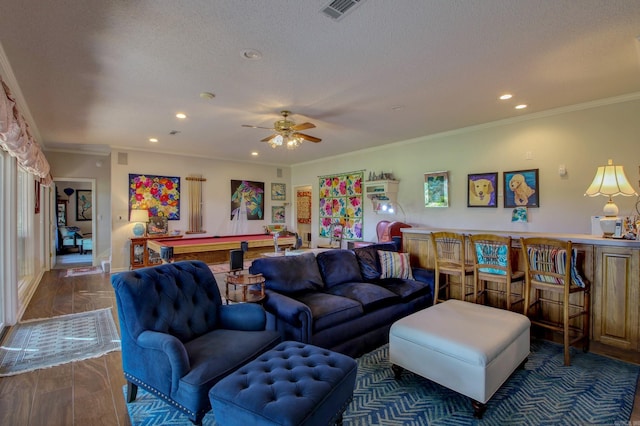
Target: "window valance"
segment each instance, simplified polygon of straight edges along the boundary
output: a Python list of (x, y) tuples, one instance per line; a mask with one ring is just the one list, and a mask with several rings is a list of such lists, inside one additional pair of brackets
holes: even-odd
[(50, 166), (40, 147), (31, 134), (28, 124), (18, 109), (15, 99), (5, 82), (0, 77), (0, 146), (12, 156), (16, 158), (19, 164), (30, 173), (40, 177), (40, 180), (43, 185), (49, 185), (52, 181), (50, 173)]

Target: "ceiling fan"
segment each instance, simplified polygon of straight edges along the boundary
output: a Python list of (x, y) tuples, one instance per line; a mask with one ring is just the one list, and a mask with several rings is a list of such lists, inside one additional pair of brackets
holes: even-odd
[(321, 142), (321, 139), (316, 137), (301, 133), (298, 131), (317, 127), (312, 123), (308, 122), (297, 124), (288, 118), (291, 112), (286, 110), (281, 111), (282, 119), (275, 121), (272, 128), (249, 125), (241, 125), (245, 127), (271, 130), (277, 132), (269, 136), (261, 140), (261, 141), (269, 143), (272, 148), (277, 148), (284, 145), (289, 149), (295, 149), (305, 140), (316, 143)]

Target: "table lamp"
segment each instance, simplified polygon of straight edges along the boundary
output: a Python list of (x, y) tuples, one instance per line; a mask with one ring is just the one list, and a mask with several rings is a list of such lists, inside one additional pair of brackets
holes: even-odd
[(146, 223), (149, 222), (149, 217), (148, 210), (144, 209), (132, 209), (130, 215), (130, 220), (128, 221), (135, 223), (133, 229), (133, 233), (135, 237), (140, 237), (145, 236), (146, 232)]
[(613, 165), (613, 161), (609, 158), (607, 166), (599, 166), (593, 181), (584, 194), (592, 197), (600, 195), (608, 196), (609, 199), (603, 210), (605, 216), (600, 219), (600, 224), (604, 237), (611, 237), (614, 233), (619, 210), (615, 203), (612, 202), (612, 197), (620, 195), (627, 196), (636, 196), (638, 195), (629, 182), (625, 174), (622, 166), (617, 166)]

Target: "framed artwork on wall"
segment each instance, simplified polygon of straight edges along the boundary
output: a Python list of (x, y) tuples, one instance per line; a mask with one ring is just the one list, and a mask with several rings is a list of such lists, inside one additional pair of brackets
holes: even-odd
[(354, 171), (352, 172), (323, 176), (319, 176), (319, 236), (325, 238), (331, 238), (333, 229), (338, 225), (342, 227), (342, 236), (344, 240), (363, 240), (363, 225), (362, 186), (364, 171)]
[(302, 190), (298, 190), (296, 195), (297, 209), (297, 222), (301, 224), (311, 224), (311, 199), (312, 195), (311, 191)]
[(282, 201), (286, 200), (286, 184), (284, 183), (271, 183), (271, 200), (275, 200)]
[(163, 216), (170, 220), (180, 220), (180, 177), (161, 176), (140, 174), (129, 174), (129, 213), (134, 209), (148, 209), (151, 216)]
[(264, 220), (264, 182), (258, 182), (242, 180), (231, 180), (231, 220)]
[(438, 172), (430, 172), (424, 174), (425, 182), (424, 180), (424, 185), (425, 207), (449, 207), (448, 186), (448, 171), (440, 171)]
[(503, 172), (504, 208), (511, 208), (520, 206), (527, 207), (539, 207), (539, 191), (538, 169)]
[(277, 224), (281, 223), (285, 223), (285, 207), (283, 206), (272, 206), (272, 223)]
[(88, 221), (92, 220), (92, 190), (76, 190), (76, 221)]
[(149, 222), (147, 224), (147, 233), (149, 236), (158, 235), (164, 235), (168, 234), (168, 219), (164, 216), (154, 216), (149, 218)]
[(468, 192), (467, 203), (468, 207), (488, 207), (497, 208), (498, 171), (489, 173), (469, 174), (468, 177)]

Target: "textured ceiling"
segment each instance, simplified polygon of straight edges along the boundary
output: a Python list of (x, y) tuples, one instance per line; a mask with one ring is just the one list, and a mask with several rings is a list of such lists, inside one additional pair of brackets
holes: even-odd
[[(366, 0), (337, 22), (321, 12), (327, 0), (242, 0), (58, 0), (0, 0), (0, 43), (36, 125), (41, 143), (46, 149), (103, 150), (108, 146), (275, 164), (294, 164), (388, 143), (595, 100), (640, 92), (640, 0), (393, 0)], [(306, 142), (298, 150), (272, 149), (259, 140), (271, 134), (268, 130), (243, 128), (242, 124), (270, 127), (284, 108), (292, 111), (295, 122), (312, 121), (317, 127), (303, 132), (324, 139), (319, 145)], [(262, 60), (246, 60), (241, 53), (247, 48), (261, 51)], [(514, 100), (501, 103), (496, 97), (506, 91), (514, 93)], [(212, 101), (198, 97), (203, 90), (216, 93)], [(513, 110), (517, 102), (530, 105), (526, 111)], [(183, 122), (174, 117), (178, 111), (189, 115)], [(158, 144), (147, 142), (150, 137), (158, 137)], [(259, 151), (257, 160), (250, 156), (251, 151)]]

